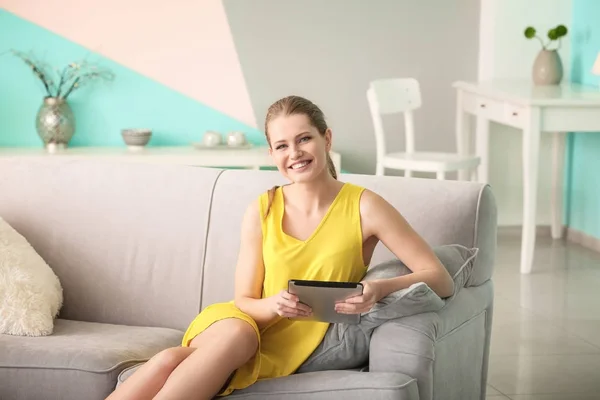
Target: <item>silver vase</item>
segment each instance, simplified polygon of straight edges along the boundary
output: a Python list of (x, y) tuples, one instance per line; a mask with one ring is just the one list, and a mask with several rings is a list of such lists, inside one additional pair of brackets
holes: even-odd
[(36, 119), (36, 129), (46, 148), (66, 147), (74, 134), (75, 128), (75, 119), (71, 108), (67, 102), (62, 98), (50, 97), (46, 97), (43, 102), (38, 111)]
[(532, 74), (533, 82), (537, 85), (556, 85), (561, 82), (563, 75), (563, 67), (560, 56), (556, 50), (541, 50), (538, 54), (533, 65)]

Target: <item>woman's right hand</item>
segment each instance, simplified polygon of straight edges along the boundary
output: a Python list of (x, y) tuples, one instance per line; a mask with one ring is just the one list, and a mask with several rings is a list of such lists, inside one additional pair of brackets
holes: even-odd
[(293, 318), (310, 316), (312, 312), (311, 308), (304, 304), (300, 303), (298, 298), (296, 295), (292, 294), (285, 290), (281, 291), (272, 297), (273, 311), (278, 315), (285, 318)]

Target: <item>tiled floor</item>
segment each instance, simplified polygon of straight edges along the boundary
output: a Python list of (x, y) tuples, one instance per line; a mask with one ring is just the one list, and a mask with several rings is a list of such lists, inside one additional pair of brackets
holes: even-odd
[(529, 275), (519, 274), (520, 238), (515, 232), (501, 229), (499, 234), (497, 260), (494, 278), (496, 292), (487, 398), (493, 400), (507, 399), (520, 400), (583, 400), (600, 399), (600, 253), (563, 241), (553, 241), (548, 235), (538, 235), (533, 273)]

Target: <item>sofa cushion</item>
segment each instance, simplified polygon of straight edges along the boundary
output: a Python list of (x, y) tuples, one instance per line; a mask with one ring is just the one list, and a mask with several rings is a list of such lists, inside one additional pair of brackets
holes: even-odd
[(162, 327), (185, 330), (199, 312), (204, 272), (205, 247), (213, 188), (221, 171), (215, 168), (201, 168), (179, 165), (160, 165), (99, 158), (53, 157), (30, 157), (0, 158), (0, 215), (26, 238), (59, 278), (64, 291), (64, 300), (59, 317), (63, 319), (127, 325)]
[[(419, 398), (416, 380), (403, 374), (382, 372), (373, 373), (345, 370), (347, 371), (329, 371), (295, 374), (290, 376), (259, 381), (246, 389), (235, 391), (226, 398), (251, 400), (274, 399), (299, 400), (326, 400), (343, 398), (347, 400), (381, 399), (398, 400), (418, 400)], [(142, 364), (128, 368), (120, 374), (118, 380), (120, 384), (130, 377)]]
[[(357, 368), (367, 362), (369, 353), (369, 342), (373, 330), (387, 321), (422, 313), (442, 310), (448, 302), (452, 301), (465, 285), (471, 273), (478, 249), (469, 249), (461, 245), (445, 245), (433, 248), (434, 252), (453, 278), (454, 284), (454, 293), (448, 298), (443, 300), (428, 286), (422, 282), (416, 283), (407, 288), (392, 293), (381, 300), (369, 311), (362, 314), (360, 323), (356, 325), (338, 324), (331, 324), (322, 342), (297, 371), (302, 372), (308, 372), (339, 369)], [(386, 279), (411, 273), (409, 269), (398, 259), (385, 262), (369, 269), (363, 280)]]
[(38, 254), (25, 238), (0, 216), (0, 334), (32, 336), (42, 336), (52, 334), (54, 321), (62, 305), (63, 299), (63, 292), (59, 279), (47, 263)]
[(105, 398), (114, 389), (118, 375), (124, 368), (149, 359), (163, 349), (179, 345), (183, 335), (181, 331), (165, 328), (135, 327), (55, 319), (54, 334), (43, 337), (31, 337), (0, 335), (0, 398), (19, 399), (20, 388), (27, 387), (27, 398), (52, 399), (96, 399)]

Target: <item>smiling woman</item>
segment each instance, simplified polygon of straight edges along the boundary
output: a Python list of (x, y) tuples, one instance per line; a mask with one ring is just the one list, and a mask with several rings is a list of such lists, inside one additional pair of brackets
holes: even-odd
[[(188, 398), (209, 399), (216, 395), (226, 395), (254, 384), (258, 380), (287, 376), (296, 372), (321, 343), (329, 327), (329, 323), (296, 318), (311, 315), (312, 310), (287, 290), (289, 279), (337, 282), (362, 282), (362, 295), (352, 297), (335, 306), (339, 314), (356, 314), (368, 311), (384, 296), (418, 282), (424, 282), (442, 298), (453, 294), (453, 281), (431, 249), (415, 232), (397, 210), (380, 196), (357, 185), (338, 181), (329, 153), (333, 136), (320, 109), (311, 101), (292, 95), (276, 102), (268, 110), (265, 127), (270, 153), (278, 169), (292, 183), (263, 192), (247, 209), (242, 222), (240, 250), (235, 275), (235, 295), (233, 301), (209, 305), (191, 322), (179, 347), (165, 350), (148, 362), (119, 387), (110, 399), (184, 399)], [(387, 279), (363, 281), (375, 247), (380, 240), (414, 273)]]
[[(329, 153), (331, 149), (332, 131), (328, 127), (323, 113), (315, 104), (304, 98), (297, 96), (288, 96), (277, 101), (269, 107), (265, 121), (265, 134), (270, 147), (269, 151), (278, 169), (282, 174), (293, 182), (299, 182), (309, 180), (315, 175), (322, 174), (326, 165), (326, 170), (333, 178), (337, 179), (336, 169)], [(268, 191), (269, 203), (265, 214), (269, 213), (271, 203), (277, 186)]]
[[(286, 171), (288, 169), (298, 169), (297, 165), (292, 168), (292, 165), (281, 164), (287, 155), (291, 161), (298, 163), (306, 162), (310, 165), (314, 159), (309, 156), (318, 157), (316, 161), (325, 161), (329, 173), (336, 179), (337, 176), (334, 165), (328, 153), (331, 149), (332, 133), (328, 127), (322, 112), (315, 104), (299, 96), (288, 96), (274, 103), (269, 109), (266, 117), (265, 126), (266, 137), (277, 165), (282, 173), (287, 176)], [(324, 151), (318, 151), (319, 145), (315, 144), (313, 139), (320, 139), (325, 142)], [(294, 156), (301, 156), (307, 152), (307, 158), (300, 160), (294, 160)], [(269, 128), (272, 124), (272, 131), (276, 132), (275, 137)], [(276, 118), (281, 116), (289, 116), (289, 118)], [(292, 152), (295, 151), (290, 158), (290, 146)]]

